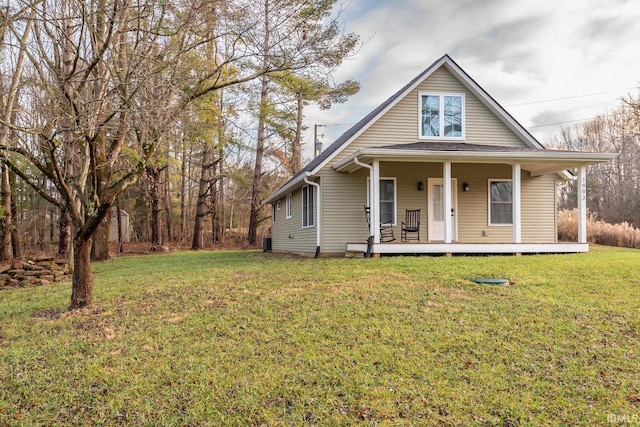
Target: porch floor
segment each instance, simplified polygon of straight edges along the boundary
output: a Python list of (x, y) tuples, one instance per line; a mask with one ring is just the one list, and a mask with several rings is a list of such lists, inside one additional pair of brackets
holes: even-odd
[[(570, 242), (548, 243), (445, 243), (438, 242), (424, 243), (413, 243), (394, 242), (390, 243), (385, 243), (373, 244), (371, 253), (376, 254), (532, 254), (555, 253), (585, 253), (589, 251), (589, 247), (588, 243), (574, 243)], [(367, 242), (361, 243), (347, 243), (347, 252), (366, 252), (367, 248)]]

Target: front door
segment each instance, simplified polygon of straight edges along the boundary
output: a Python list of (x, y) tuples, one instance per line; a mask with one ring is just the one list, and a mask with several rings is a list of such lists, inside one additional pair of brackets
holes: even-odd
[[(444, 241), (444, 187), (442, 178), (428, 178), (427, 204), (428, 220), (428, 241)], [(452, 208), (451, 214), (452, 218), (452, 241), (457, 241), (457, 181), (454, 177), (451, 184), (452, 196), (451, 204)]]

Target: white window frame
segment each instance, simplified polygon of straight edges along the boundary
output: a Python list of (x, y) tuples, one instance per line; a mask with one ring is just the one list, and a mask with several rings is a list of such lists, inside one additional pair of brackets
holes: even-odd
[[(393, 221), (391, 226), (397, 226), (397, 210), (398, 202), (397, 181), (397, 177), (380, 177), (379, 182), (383, 181), (387, 181), (389, 180), (393, 181), (394, 187), (394, 196), (393, 217)], [(370, 183), (370, 179), (371, 178), (367, 177), (367, 206), (370, 206), (370, 197), (369, 193)], [(383, 225), (387, 225), (389, 223), (383, 223)], [(381, 222), (382, 224), (382, 217)]]
[[(510, 182), (513, 187), (513, 179), (489, 179), (488, 182), (488, 212), (487, 210), (488, 216), (488, 226), (503, 227), (509, 227), (513, 226), (513, 217), (514, 213), (513, 208), (513, 195), (511, 200), (512, 210), (512, 216), (511, 223), (492, 223), (491, 218), (492, 218), (491, 211), (491, 206), (492, 202), (491, 197), (491, 184), (497, 182)], [(506, 204), (506, 202), (494, 202), (497, 203), (502, 203)]]
[[(309, 228), (315, 226), (315, 203), (316, 205), (315, 196), (315, 190), (314, 186), (310, 185), (303, 186), (301, 191), (302, 197), (301, 196), (302, 216), (302, 228)], [(308, 200), (311, 200), (311, 206), (308, 205)], [(311, 192), (311, 196), (309, 199), (309, 192)], [(305, 225), (305, 219), (307, 219), (307, 223)], [(309, 218), (312, 220), (309, 222)], [(307, 214), (305, 217), (305, 213)]]
[(277, 202), (273, 204), (272, 205), (272, 223), (275, 223), (276, 221), (276, 213), (277, 209), (276, 208)]
[(292, 194), (288, 194), (286, 197), (285, 202), (285, 213), (286, 219), (288, 219), (292, 218)]
[[(418, 133), (419, 139), (427, 139), (448, 140), (459, 141), (465, 139), (466, 129), (466, 102), (464, 93), (453, 93), (431, 92), (419, 92), (418, 101)], [(444, 128), (444, 100), (445, 96), (456, 96), (461, 98), (461, 136), (457, 137), (443, 136), (442, 131)], [(423, 96), (435, 96), (439, 97), (439, 104), (440, 112), (439, 116), (440, 126), (440, 136), (423, 135), (422, 116), (422, 100)]]

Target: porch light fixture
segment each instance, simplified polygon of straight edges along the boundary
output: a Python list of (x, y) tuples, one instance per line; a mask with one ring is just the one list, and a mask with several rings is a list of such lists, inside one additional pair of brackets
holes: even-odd
[(469, 186), (468, 182), (464, 182), (462, 186), (464, 192), (469, 192), (470, 190), (470, 184)]
[(424, 191), (424, 182), (422, 181), (418, 181), (417, 186), (417, 190), (420, 191)]

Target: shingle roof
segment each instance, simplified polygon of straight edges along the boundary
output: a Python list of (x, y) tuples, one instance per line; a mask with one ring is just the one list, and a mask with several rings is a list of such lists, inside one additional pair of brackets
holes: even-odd
[(486, 145), (463, 143), (460, 143), (423, 141), (424, 142), (420, 142), (405, 144), (399, 144), (376, 147), (375, 148), (387, 149), (410, 150), (435, 151), (441, 152), (445, 151), (458, 152), (462, 151), (465, 152), (536, 152), (542, 150), (538, 148), (522, 147), (506, 146)]

